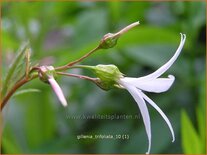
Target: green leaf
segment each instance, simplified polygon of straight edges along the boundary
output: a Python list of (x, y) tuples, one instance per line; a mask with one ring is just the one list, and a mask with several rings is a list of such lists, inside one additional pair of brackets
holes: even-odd
[(25, 55), (25, 52), (28, 46), (28, 42), (27, 42), (23, 44), (22, 45), (19, 50), (18, 49), (17, 55), (9, 69), (8, 72), (7, 76), (6, 76), (2, 91), (2, 93), (3, 97), (6, 93), (8, 89), (12, 82), (10, 81), (14, 81), (11, 79), (14, 78), (17, 80), (19, 79), (15, 76), (15, 73), (18, 73), (19, 75), (19, 70), (21, 70), (21, 67), (18, 67), (22, 64), (23, 64), (24, 59), (23, 61), (23, 59)]
[(14, 154), (19, 153), (21, 152), (19, 148), (15, 145), (13, 141), (9, 140), (8, 141), (5, 137), (3, 140), (3, 144), (2, 145), (4, 149), (5, 152), (14, 153)]
[(202, 151), (201, 140), (200, 140), (198, 135), (194, 127), (193, 126), (193, 125), (185, 111), (182, 111), (181, 114), (181, 127), (182, 141), (182, 145), (184, 153), (189, 154), (202, 154)]
[(17, 143), (17, 138), (14, 136), (17, 136), (12, 133), (15, 133), (11, 131), (13, 130), (9, 127), (7, 125), (4, 130), (5, 130), (4, 132), (4, 136), (3, 136), (4, 138), (2, 140), (2, 145), (3, 151), (8, 153), (8, 152), (12, 154), (18, 153), (17, 154), (22, 152), (21, 148), (20, 147), (18, 141)]
[(203, 153), (205, 152), (206, 140), (205, 142), (206, 138), (206, 124), (205, 113), (203, 113), (203, 109), (200, 108), (202, 107), (198, 107), (196, 110), (197, 117), (198, 123), (199, 134), (201, 141), (201, 146)]
[(205, 88), (206, 84), (205, 79), (205, 73), (203, 73), (202, 76), (200, 74), (200, 79), (201, 79), (199, 83), (199, 89), (200, 87), (199, 94), (199, 104), (196, 110), (196, 113), (198, 124), (199, 135), (202, 141), (202, 148), (204, 152), (203, 153), (205, 152), (206, 140), (206, 101), (205, 103), (206, 99), (206, 92)]
[(34, 89), (30, 88), (31, 89), (27, 89), (21, 90), (16, 92), (13, 96), (16, 96), (21, 95), (27, 93), (31, 93), (38, 92), (38, 93), (42, 91), (38, 89)]

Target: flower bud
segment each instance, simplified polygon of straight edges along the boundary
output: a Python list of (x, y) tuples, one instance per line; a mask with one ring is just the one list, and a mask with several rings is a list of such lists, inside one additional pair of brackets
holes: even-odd
[(97, 77), (98, 78), (101, 80), (96, 83), (100, 88), (102, 88), (104, 90), (108, 90), (118, 86), (116, 81), (121, 77), (123, 77), (123, 75), (115, 65), (98, 65), (94, 67), (93, 70), (95, 73)]
[(101, 49), (105, 49), (112, 48), (117, 44), (118, 37), (114, 34), (113, 33), (109, 33), (105, 35), (104, 36), (101, 41), (99, 46)]
[(53, 66), (43, 66), (39, 67), (40, 69), (38, 73), (39, 75), (39, 79), (44, 82), (46, 83), (50, 83), (48, 81), (49, 78), (54, 77), (55, 79), (56, 75), (56, 74)]
[(54, 92), (57, 96), (62, 105), (65, 107), (67, 106), (67, 102), (63, 93), (62, 90), (58, 84), (55, 79), (56, 74), (55, 70), (53, 66), (42, 66), (40, 67), (39, 68), (39, 72), (38, 72), (40, 80), (41, 80), (46, 83), (50, 84)]
[(139, 25), (139, 22), (135, 22), (131, 24), (120, 30), (119, 32), (115, 33), (109, 33), (105, 35), (104, 36), (101, 40), (100, 45), (99, 43), (99, 48), (104, 49), (113, 48), (117, 43), (117, 41), (121, 35), (125, 33), (129, 30), (138, 25)]

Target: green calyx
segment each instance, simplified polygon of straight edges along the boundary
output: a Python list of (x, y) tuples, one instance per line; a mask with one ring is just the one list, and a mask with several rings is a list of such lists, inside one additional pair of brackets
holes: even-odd
[(109, 33), (105, 35), (102, 39), (99, 45), (100, 48), (103, 49), (113, 48), (117, 43), (118, 38), (117, 35), (110, 33)]
[(100, 79), (99, 82), (96, 83), (98, 86), (104, 90), (109, 90), (113, 88), (117, 87), (117, 81), (121, 78), (119, 77), (123, 77), (123, 75), (115, 65), (97, 65), (92, 68), (94, 72), (97, 77), (98, 78)]
[(118, 32), (116, 33), (109, 33), (105, 35), (104, 36), (101, 41), (99, 45), (99, 48), (102, 49), (106, 49), (114, 47), (117, 43), (118, 38), (125, 33), (134, 27), (138, 25), (139, 25), (139, 21), (138, 21), (136, 22), (135, 22), (125, 27)]
[(39, 77), (39, 79), (44, 82), (47, 83), (48, 83), (48, 79), (51, 78), (55, 78), (57, 76), (55, 70), (53, 66), (42, 66), (40, 67), (39, 68), (39, 73), (38, 71)]

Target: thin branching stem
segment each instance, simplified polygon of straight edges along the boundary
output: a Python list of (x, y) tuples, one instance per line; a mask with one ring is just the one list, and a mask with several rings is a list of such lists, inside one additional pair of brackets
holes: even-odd
[(96, 51), (100, 49), (100, 47), (98, 46), (92, 50), (80, 58), (67, 64), (63, 66), (57, 67), (54, 69), (57, 71), (64, 70), (66, 70), (72, 67), (70, 66), (74, 66), (73, 65), (78, 63), (82, 61), (82, 60), (86, 58), (92, 54)]
[[(26, 68), (25, 75), (18, 81), (16, 83), (8, 92), (3, 99), (2, 101), (1, 98), (1, 93), (0, 96), (0, 100), (1, 112), (8, 101), (18, 88), (19, 88), (25, 84), (33, 79), (38, 77), (38, 74), (34, 74), (31, 78), (30, 75), (31, 75), (33, 71), (37, 71), (41, 73), (42, 71), (40, 67), (36, 66), (31, 68), (31, 71), (30, 68), (30, 61), (29, 59), (30, 55), (29, 50), (31, 49), (26, 49), (28, 50), (26, 53)], [(82, 61), (86, 58), (88, 57), (98, 50), (102, 48), (101, 45), (102, 41), (98, 46), (93, 49), (78, 59), (67, 64), (63, 66), (57, 67), (53, 70), (58, 71), (64, 71), (71, 68), (79, 68), (94, 69), (90, 66), (86, 66), (80, 65), (73, 66), (76, 64)], [(62, 75), (84, 79), (89, 80), (97, 84), (99, 82), (99, 78), (92, 78), (87, 76), (72, 74), (61, 72), (56, 72), (57, 74)], [(118, 38), (118, 37), (132, 28), (140, 24), (138, 23), (140, 22), (135, 22), (124, 28), (118, 32), (114, 34), (113, 33), (113, 37)], [(8, 73), (8, 77), (6, 81), (7, 84), (8, 82), (10, 81), (12, 74), (16, 67), (15, 65), (20, 59), (23, 54), (23, 52), (22, 52), (21, 52), (13, 66), (13, 69)], [(7, 92), (7, 85), (3, 89), (3, 94)], [(22, 50), (23, 51), (24, 51), (27, 46), (27, 43)], [(110, 47), (109, 47), (107, 48), (112, 48)]]
[(97, 78), (94, 78), (82, 75), (73, 74), (61, 72), (56, 72), (57, 74), (67, 76), (74, 77), (87, 80), (94, 82), (95, 82), (100, 79)]

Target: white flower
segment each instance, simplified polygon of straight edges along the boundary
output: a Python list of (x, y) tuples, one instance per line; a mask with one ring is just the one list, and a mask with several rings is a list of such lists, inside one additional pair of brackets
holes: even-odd
[(140, 110), (141, 114), (142, 115), (145, 127), (148, 138), (148, 150), (145, 154), (149, 154), (151, 146), (151, 127), (149, 114), (146, 103), (144, 102), (146, 101), (157, 110), (166, 122), (171, 132), (172, 136), (172, 140), (174, 143), (175, 138), (173, 129), (171, 124), (167, 117), (163, 112), (149, 97), (145, 95), (142, 91), (152, 92), (159, 93), (167, 91), (171, 86), (176, 78), (172, 75), (169, 75), (168, 78), (159, 78), (160, 76), (168, 70), (175, 61), (179, 55), (183, 47), (185, 42), (186, 36), (185, 34), (181, 34), (181, 41), (179, 46), (173, 57), (166, 63), (164, 65), (154, 72), (146, 76), (138, 78), (123, 77), (119, 79), (118, 84), (126, 89), (127, 89), (137, 103)]

